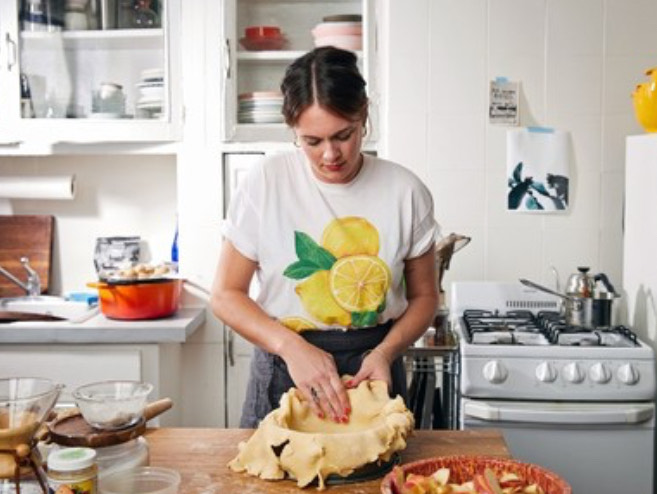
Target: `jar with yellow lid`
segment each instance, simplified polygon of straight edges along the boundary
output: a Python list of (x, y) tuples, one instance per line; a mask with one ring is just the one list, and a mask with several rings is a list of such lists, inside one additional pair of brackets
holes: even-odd
[(98, 468), (96, 462), (96, 451), (90, 448), (75, 447), (61, 449), (53, 451), (49, 454), (47, 463), (48, 469), (48, 485), (50, 494), (97, 494), (97, 482)]

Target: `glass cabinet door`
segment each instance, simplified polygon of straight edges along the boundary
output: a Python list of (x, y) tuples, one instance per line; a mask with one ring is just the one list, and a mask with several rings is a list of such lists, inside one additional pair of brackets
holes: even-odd
[(280, 111), (282, 101), (279, 88), (286, 67), (295, 59), (317, 46), (332, 44), (354, 51), (358, 56), (361, 69), (370, 86), (368, 58), (372, 51), (373, 30), (369, 0), (337, 0), (322, 2), (313, 0), (226, 0), (224, 8), (224, 34), (225, 38), (224, 55), (224, 141), (292, 141), (292, 134), (283, 123)]
[(14, 116), (18, 114), (19, 108), (19, 99), (14, 96), (19, 94), (18, 75), (19, 71), (18, 62), (18, 40), (15, 36), (17, 21), (13, 4), (7, 6), (0, 1), (0, 145), (12, 145), (16, 139), (14, 128)]
[(20, 48), (19, 52), (21, 103), (20, 118), (91, 119), (167, 119), (168, 97), (166, 74), (165, 38), (166, 2), (157, 0), (17, 0), (19, 39)]
[(20, 146), (30, 143), (161, 142), (179, 140), (182, 127), (182, 96), (180, 70), (181, 0), (0, 0), (0, 24), (2, 36), (0, 47), (0, 144), (7, 143), (9, 132)]

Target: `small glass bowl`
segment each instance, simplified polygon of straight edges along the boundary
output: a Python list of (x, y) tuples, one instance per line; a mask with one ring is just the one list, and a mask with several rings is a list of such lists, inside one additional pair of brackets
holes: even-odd
[(141, 420), (148, 396), (153, 389), (153, 384), (136, 381), (104, 381), (80, 386), (73, 392), (73, 396), (84, 419), (94, 428), (105, 430), (118, 430), (133, 426)]
[(180, 474), (176, 470), (160, 467), (138, 467), (133, 469), (118, 471), (108, 475), (101, 481), (99, 488), (100, 494), (177, 494), (181, 478)]

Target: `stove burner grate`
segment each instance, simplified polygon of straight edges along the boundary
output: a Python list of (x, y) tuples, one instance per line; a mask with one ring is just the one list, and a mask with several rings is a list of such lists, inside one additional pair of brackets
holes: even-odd
[(589, 329), (567, 325), (563, 315), (555, 311), (539, 311), (536, 315), (527, 310), (515, 310), (506, 312), (472, 309), (463, 311), (463, 319), (468, 342), (475, 344), (504, 345), (547, 345), (592, 347), (621, 347), (640, 346), (636, 334), (624, 326), (616, 326), (608, 328)]

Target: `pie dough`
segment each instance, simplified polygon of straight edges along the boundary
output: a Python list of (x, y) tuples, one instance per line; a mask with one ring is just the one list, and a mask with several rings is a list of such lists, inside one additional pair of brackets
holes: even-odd
[(268, 480), (279, 480), (287, 477), (296, 479), (299, 487), (305, 487), (317, 477), (320, 491), (325, 488), (325, 478), (332, 474), (347, 476), (359, 468), (379, 460), (389, 461), (393, 453), (406, 448), (406, 437), (413, 431), (414, 422), (413, 415), (406, 407), (401, 396), (390, 399), (385, 381), (363, 381), (357, 388), (347, 390), (352, 410), (349, 423), (345, 424), (317, 417), (298, 389), (292, 388), (281, 397), (280, 406), (268, 414), (248, 441), (239, 443), (239, 453), (228, 465), (233, 471), (242, 472)]

